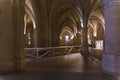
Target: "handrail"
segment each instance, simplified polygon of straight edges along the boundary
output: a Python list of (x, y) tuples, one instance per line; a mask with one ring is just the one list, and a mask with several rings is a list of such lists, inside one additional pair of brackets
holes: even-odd
[[(54, 55), (54, 51), (55, 49), (62, 49), (62, 48), (67, 50), (68, 49), (68, 51), (67, 54), (70, 54), (71, 51), (73, 50), (73, 48), (81, 47), (81, 45), (76, 45), (76, 46), (59, 46), (60, 47), (24, 48), (25, 51), (35, 51), (36, 54), (36, 58), (40, 58), (46, 55), (46, 54), (48, 54), (48, 52), (51, 52), (49, 51), (40, 56), (39, 56), (39, 51), (42, 51), (42, 50), (52, 50)], [(68, 48), (66, 49), (66, 48)], [(70, 49), (69, 49), (70, 48)]]
[(53, 47), (48, 47), (36, 48), (24, 48), (24, 50), (36, 50), (39, 49), (37, 50), (46, 49), (53, 49), (62, 48), (66, 48), (77, 47), (81, 47), (81, 45), (76, 45), (78, 46), (65, 46)]

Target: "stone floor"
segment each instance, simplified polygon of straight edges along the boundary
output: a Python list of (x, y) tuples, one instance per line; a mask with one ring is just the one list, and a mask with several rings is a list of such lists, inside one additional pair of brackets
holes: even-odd
[(56, 72), (54, 73), (24, 73), (10, 74), (4, 75), (0, 77), (0, 80), (120, 80), (112, 76), (100, 73), (86, 73), (72, 72)]
[(27, 60), (26, 63), (26, 71), (24, 72), (18, 73), (2, 74), (0, 76), (0, 80), (119, 80), (120, 78), (116, 77), (106, 74), (105, 75), (102, 71), (101, 64), (101, 60), (96, 58), (97, 57), (93, 57), (96, 55), (92, 56), (89, 56), (89, 61), (86, 65), (86, 63), (84, 63), (84, 60), (81, 54), (79, 53), (74, 53), (76, 54), (72, 54), (64, 56), (54, 57), (52, 58), (38, 59)]

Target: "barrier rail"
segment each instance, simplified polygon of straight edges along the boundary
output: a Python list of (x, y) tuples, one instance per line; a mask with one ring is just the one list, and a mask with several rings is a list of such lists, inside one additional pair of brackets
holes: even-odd
[(53, 56), (56, 56), (56, 54), (60, 54), (58, 55), (62, 54), (66, 55), (64, 54), (69, 54), (73, 52), (79, 52), (81, 47), (81, 45), (76, 45), (78, 46), (64, 46), (54, 47), (50, 47), (36, 48), (24, 48), (25, 51), (27, 56), (30, 56), (34, 58), (40, 58), (45, 56), (49, 54)]

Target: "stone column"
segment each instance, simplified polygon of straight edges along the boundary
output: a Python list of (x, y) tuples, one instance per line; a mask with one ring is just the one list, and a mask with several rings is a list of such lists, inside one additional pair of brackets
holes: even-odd
[(60, 45), (59, 42), (60, 39), (59, 38), (60, 35), (59, 34), (60, 32), (58, 31), (60, 30), (54, 27), (52, 27), (52, 42), (51, 40), (52, 44), (51, 46), (54, 47), (58, 47)]
[(24, 9), (25, 1), (23, 0), (13, 0), (13, 4), (12, 2), (13, 7), (13, 11), (12, 15), (13, 13), (12, 22), (12, 26), (13, 24), (12, 29), (12, 49), (13, 55), (14, 67), (15, 71), (20, 71), (24, 70), (25, 65), (24, 64), (25, 60), (24, 62), (24, 16), (25, 10)]
[(0, 72), (12, 71), (14, 67), (14, 64), (12, 56), (12, 20), (11, 22), (12, 18), (12, 8), (11, 1), (9, 0), (1, 0), (0, 3)]
[(81, 44), (81, 40), (80, 37), (81, 39), (80, 33), (78, 33), (76, 34), (77, 38), (77, 45), (80, 45)]
[(82, 29), (80, 30), (82, 30), (81, 37), (81, 54), (83, 55), (85, 64), (85, 67), (88, 67), (89, 66), (88, 61), (89, 63), (89, 57), (88, 44), (88, 37), (87, 39), (88, 29), (86, 21), (85, 23), (84, 21)]
[(88, 40), (87, 36), (88, 30), (87, 26), (85, 26), (85, 23), (83, 27), (81, 30), (82, 30), (81, 37), (81, 46), (82, 44), (81, 49), (81, 53), (84, 55), (88, 55), (89, 51), (88, 50)]
[(120, 76), (120, 1), (118, 0), (103, 0), (104, 6), (105, 23), (105, 51), (103, 57), (103, 65), (102, 63), (103, 70), (104, 72), (110, 74), (114, 75), (119, 74)]
[(24, 0), (1, 0), (0, 3), (0, 72), (7, 72), (16, 71), (20, 71), (24, 69)]
[(35, 28), (36, 32), (35, 30), (36, 33), (34, 35), (36, 38), (36, 42), (35, 42), (38, 48), (39, 47), (48, 47), (49, 45), (49, 32), (48, 21), (48, 17), (47, 13), (49, 13), (47, 11), (46, 0), (32, 0), (32, 2), (31, 0), (32, 4), (35, 16), (36, 30)]
[(74, 34), (74, 36), (73, 41), (74, 39), (73, 45), (77, 45), (77, 34)]
[(37, 29), (35, 28), (34, 27), (33, 32), (34, 44), (34, 46), (32, 47), (37, 48), (38, 46), (38, 42), (37, 33)]

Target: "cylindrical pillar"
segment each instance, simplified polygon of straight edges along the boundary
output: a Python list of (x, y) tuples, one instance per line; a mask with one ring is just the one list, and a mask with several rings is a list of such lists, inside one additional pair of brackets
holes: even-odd
[(85, 23), (84, 21), (83, 26), (81, 29), (82, 30), (81, 35), (81, 53), (84, 55), (88, 55), (89, 51), (88, 50), (88, 38), (87, 37), (88, 33), (88, 29), (86, 21)]
[(19, 71), (23, 70), (25, 66), (24, 61), (25, 63), (24, 59), (24, 55), (25, 57), (24, 52), (24, 9), (25, 1), (23, 0), (13, 0), (13, 10), (12, 25), (12, 51), (13, 55), (14, 67), (15, 71)]
[(105, 23), (105, 51), (103, 57), (103, 65), (102, 63), (103, 71), (106, 73), (116, 75), (116, 74), (120, 74), (120, 1), (118, 0), (103, 0), (104, 6)]
[(88, 43), (88, 38), (87, 37), (88, 33), (88, 29), (87, 24), (88, 23), (84, 22), (83, 26), (81, 30), (82, 30), (81, 35), (81, 54), (83, 55), (85, 64), (85, 67), (89, 67), (88, 66), (89, 58), (88, 60), (89, 56)]
[(34, 27), (33, 32), (34, 44), (34, 46), (32, 47), (37, 48), (38, 46), (38, 42), (37, 33), (37, 29), (35, 28)]
[[(37, 47), (35, 46), (40, 47), (48, 47), (49, 45), (49, 33), (48, 20), (48, 16), (47, 7), (46, 0), (42, 0), (36, 1), (38, 0), (32, 0), (31, 3), (32, 1), (33, 11), (34, 9), (35, 20), (36, 26), (35, 24), (36, 28), (34, 30), (34, 35), (35, 39), (36, 39), (34, 43), (34, 47)], [(39, 8), (38, 6), (39, 4)]]

